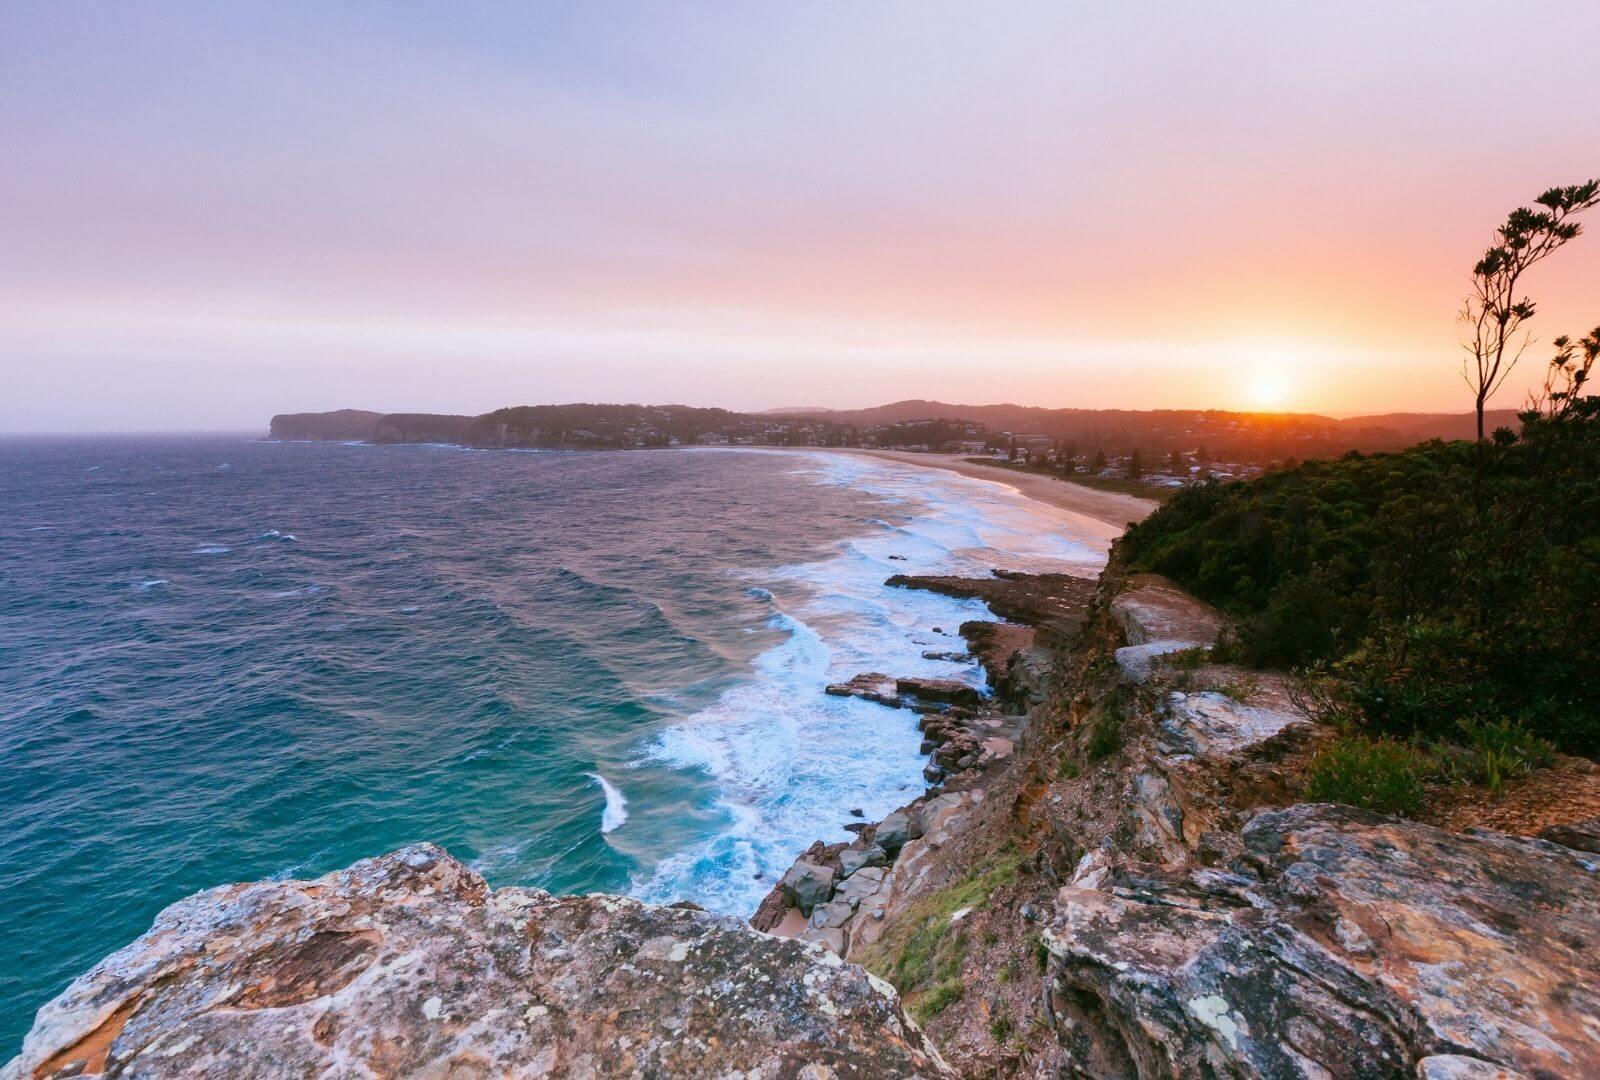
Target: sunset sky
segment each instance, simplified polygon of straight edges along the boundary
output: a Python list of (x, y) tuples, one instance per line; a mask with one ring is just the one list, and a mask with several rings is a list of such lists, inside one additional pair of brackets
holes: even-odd
[[(1304, 411), (1466, 410), (1455, 321), (1470, 267), (1507, 211), (1549, 186), (1600, 175), (1600, 81), (1589, 53), (1600, 36), (1600, 3), (735, 4), (74, 3), (8, 0), (0, 10), (0, 431), (262, 429), (270, 413), (339, 407), (476, 413), (505, 404), (593, 400), (850, 407), (910, 397), (1065, 406), (1283, 408)], [(1531, 278), (1540, 341), (1600, 324), (1600, 220)], [(1540, 344), (1496, 405), (1516, 405), (1549, 351)]]

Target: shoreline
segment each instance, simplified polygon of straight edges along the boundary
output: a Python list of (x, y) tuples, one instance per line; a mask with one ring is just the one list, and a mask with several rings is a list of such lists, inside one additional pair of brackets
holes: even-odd
[(790, 448), (821, 453), (856, 455), (945, 471), (1009, 488), (1027, 498), (1093, 521), (1099, 526), (1100, 538), (1109, 541), (1119, 538), (1130, 524), (1140, 522), (1160, 507), (1157, 501), (1116, 492), (1107, 492), (1047, 476), (1009, 471), (1002, 478), (995, 469), (966, 462), (961, 454), (903, 451), (869, 448), (823, 447)]

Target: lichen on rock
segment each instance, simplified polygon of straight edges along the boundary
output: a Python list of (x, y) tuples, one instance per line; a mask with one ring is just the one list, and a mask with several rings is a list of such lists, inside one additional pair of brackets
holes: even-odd
[(556, 897), (535, 889), (489, 889), (481, 878), (434, 845), (419, 845), (310, 881), (272, 881), (222, 887), (195, 895), (161, 912), (151, 930), (86, 973), (41, 1010), (20, 1054), (0, 1072), (4, 1080), (61, 1076), (726, 1076), (939, 1077), (952, 1075), (885, 985), (818, 946), (768, 937), (729, 917), (608, 896)]

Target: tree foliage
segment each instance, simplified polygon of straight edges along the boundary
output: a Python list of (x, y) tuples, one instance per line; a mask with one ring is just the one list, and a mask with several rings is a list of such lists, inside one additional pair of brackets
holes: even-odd
[[(1426, 443), (1399, 453), (1314, 462), (1245, 482), (1204, 484), (1184, 491), (1128, 534), (1123, 547), (1131, 568), (1164, 573), (1237, 618), (1240, 658), (1268, 667), (1326, 666), (1347, 679), (1353, 703), (1372, 729), (1402, 735), (1456, 733), (1462, 721), (1513, 721), (1569, 751), (1595, 755), (1600, 746), (1600, 401), (1574, 392), (1524, 414), (1520, 435), (1504, 430), (1480, 451), (1471, 443)], [(1557, 383), (1583, 369), (1587, 346), (1558, 350), (1555, 367), (1574, 365)]]
[(1535, 199), (1537, 209), (1524, 207), (1514, 210), (1496, 231), (1494, 241), (1472, 269), (1471, 291), (1461, 317), (1471, 334), (1464, 346), (1470, 355), (1463, 367), (1463, 376), (1475, 398), (1478, 443), (1485, 440), (1483, 416), (1487, 400), (1501, 387), (1518, 361), (1528, 341), (1518, 341), (1524, 323), (1535, 315), (1536, 303), (1521, 291), (1525, 272), (1581, 233), (1575, 216), (1600, 203), (1600, 179), (1581, 184), (1551, 188)]

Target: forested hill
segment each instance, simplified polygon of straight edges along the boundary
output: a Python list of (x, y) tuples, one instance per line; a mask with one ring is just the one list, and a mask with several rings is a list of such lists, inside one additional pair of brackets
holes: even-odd
[[(1214, 458), (1260, 461), (1335, 457), (1355, 448), (1364, 451), (1396, 449), (1433, 438), (1471, 438), (1474, 420), (1470, 414), (1397, 413), (1339, 419), (1311, 414), (1234, 412), (1218, 410), (1126, 410), (1050, 409), (1011, 405), (964, 405), (912, 399), (870, 409), (846, 411), (813, 410), (754, 414), (679, 405), (577, 404), (508, 407), (478, 416), (350, 410), (278, 415), (270, 423), (273, 438), (459, 443), (472, 446), (608, 448), (669, 446), (708, 442), (744, 444), (850, 446), (918, 446), (940, 450), (977, 441), (1003, 446), (1010, 437), (1058, 440), (1082, 453), (1143, 451), (1153, 453), (1206, 451)], [(1513, 410), (1496, 410), (1487, 415), (1489, 427), (1517, 425)]]

